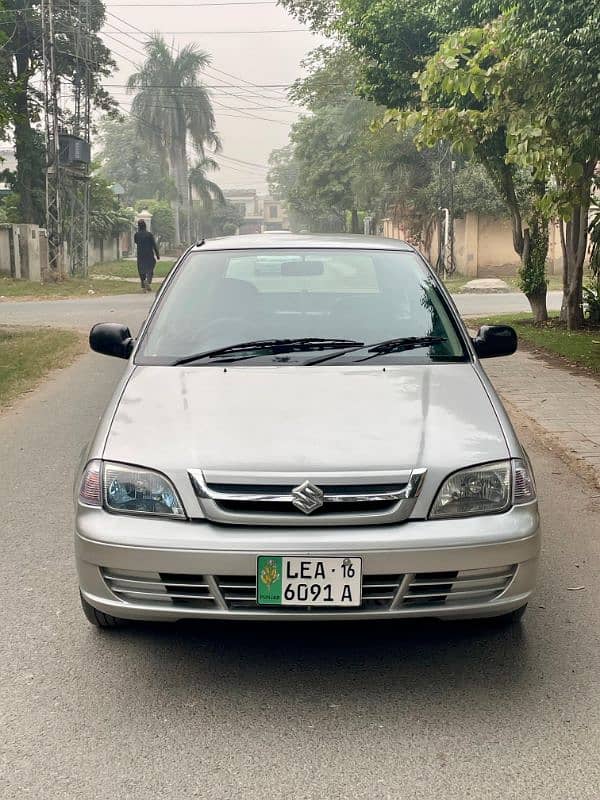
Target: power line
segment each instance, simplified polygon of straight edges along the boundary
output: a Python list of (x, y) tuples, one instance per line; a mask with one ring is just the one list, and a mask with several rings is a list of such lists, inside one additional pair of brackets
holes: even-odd
[[(222, 94), (239, 99), (246, 100), (250, 98), (255, 97), (273, 102), (282, 102), (283, 98), (261, 94), (247, 90), (242, 86), (241, 88), (247, 92), (244, 96), (234, 92), (225, 91), (226, 88), (238, 88), (226, 82), (222, 82), (222, 84), (213, 87), (209, 87), (203, 83), (203, 88), (216, 88), (221, 89)], [(235, 110), (274, 110), (283, 113), (298, 114), (297, 109), (291, 108), (288, 103), (288, 109), (276, 106), (266, 106), (258, 102), (256, 108), (249, 107), (247, 108), (242, 107)], [(172, 90), (174, 95), (178, 94), (192, 93), (197, 87), (177, 86), (172, 86), (166, 85), (160, 86), (156, 85), (154, 86), (145, 86), (142, 88), (159, 88)], [(111, 32), (104, 32), (108, 37), (112, 38), (119, 43), (127, 47), (134, 52), (146, 58), (146, 53), (121, 40)], [(120, 34), (127, 36), (126, 32), (114, 25), (114, 23), (107, 23)], [(116, 54), (132, 63), (135, 63), (126, 56), (115, 51)]]
[[(157, 3), (153, 4), (139, 3), (127, 3), (105, 4), (105, 8), (138, 8), (144, 10), (155, 7), (157, 8), (168, 7), (195, 8), (199, 9), (206, 8), (237, 6), (244, 6), (267, 5), (276, 6), (278, 2), (273, 2), (273, 0), (249, 0), (249, 2), (243, 2), (243, 0), (228, 0), (224, 2), (192, 3)], [(40, 6), (25, 6), (25, 7), (14, 9), (4, 9), (0, 10), (0, 14), (4, 15), (19, 14), (25, 12), (29, 12), (40, 13)]]
[[(254, 119), (264, 121), (283, 126), (287, 128), (289, 127), (288, 123), (281, 120), (259, 116), (251, 113), (241, 114), (242, 118)], [(213, 103), (219, 107), (227, 110), (237, 112), (241, 110), (236, 107), (233, 107), (223, 103), (213, 98)], [(109, 23), (111, 27), (116, 28), (118, 32), (124, 35), (129, 35), (120, 29), (112, 23)], [(114, 34), (108, 33), (106, 35), (114, 39), (119, 42), (120, 41)], [(139, 52), (134, 48), (131, 45), (126, 45), (135, 52)], [(120, 55), (132, 63), (135, 63), (126, 56)], [(129, 25), (137, 30), (136, 26)], [(149, 36), (149, 34), (144, 34), (145, 36)], [(147, 54), (143, 53), (144, 57)]]
[[(249, 102), (254, 102), (254, 105), (244, 106), (236, 106), (236, 110), (262, 111), (265, 110), (274, 111), (278, 113), (298, 115), (301, 112), (299, 108), (281, 104), (271, 106), (257, 103), (252, 95), (241, 95), (229, 92), (219, 87), (210, 87), (203, 83), (201, 88), (209, 90), (212, 96), (215, 95), (224, 99), (231, 98), (236, 98)], [(162, 99), (167, 100), (171, 98), (184, 98), (187, 96), (194, 96), (195, 90), (200, 87), (189, 87), (173, 88), (172, 92), (170, 87), (163, 87), (161, 94)], [(130, 95), (123, 89), (110, 91), (112, 95)], [(138, 88), (145, 89), (157, 88), (145, 85)]]
[[(219, 158), (227, 159), (238, 162), (242, 165), (249, 165), (250, 169), (241, 170), (228, 164), (220, 165), (237, 172), (249, 174), (252, 171), (256, 170), (252, 168), (258, 168), (267, 170), (270, 168), (265, 165), (252, 164), (254, 162), (244, 162), (240, 159), (235, 158), (221, 153), (212, 153), (211, 157), (218, 161)], [(148, 127), (156, 131), (162, 135), (166, 135), (166, 131), (158, 126), (150, 123), (144, 118), (131, 110), (124, 107), (119, 102), (119, 107), (123, 112), (136, 119), (142, 122)], [(192, 143), (191, 147), (197, 155), (204, 156), (202, 150)]]
[[(265, 29), (259, 30), (255, 29), (235, 30), (208, 30), (196, 31), (192, 30), (178, 31), (159, 31), (163, 35), (193, 35), (197, 36), (202, 35), (255, 35), (271, 34), (294, 33), (310, 33), (309, 29), (301, 28), (293, 29)], [(140, 31), (140, 34), (147, 36), (153, 35), (156, 31)]]
[[(204, 84), (205, 87), (210, 89), (229, 88), (245, 89), (245, 84), (238, 84), (222, 83), (220, 84)], [(289, 88), (294, 84), (251, 84), (260, 88), (278, 88), (285, 89)], [(145, 88), (172, 88), (177, 89), (180, 87), (168, 84), (147, 84)], [(107, 87), (122, 88), (127, 88), (128, 84), (122, 83), (104, 83), (103, 85)], [(343, 86), (343, 84), (323, 84), (321, 85), (336, 86)], [(248, 96), (255, 94), (249, 91), (248, 91)]]
[[(242, 82), (242, 83), (257, 88), (261, 88), (257, 85), (240, 76), (221, 70), (216, 67), (210, 65), (206, 68), (208, 70)], [(140, 33), (144, 33), (140, 28), (115, 14), (109, 12), (108, 14), (126, 25), (130, 28)], [(115, 25), (111, 23), (112, 27), (116, 27)]]
[(279, 4), (271, 0), (249, 0), (249, 2), (243, 2), (243, 0), (228, 0), (225, 2), (192, 3), (153, 3), (149, 4), (145, 3), (107, 3), (105, 8), (135, 8), (146, 9), (156, 7), (175, 7), (198, 8), (214, 7), (267, 5), (274, 6)]

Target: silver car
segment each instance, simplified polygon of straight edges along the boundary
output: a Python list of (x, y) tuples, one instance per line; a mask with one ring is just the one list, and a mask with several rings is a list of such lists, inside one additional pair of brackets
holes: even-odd
[(263, 235), (212, 240), (189, 249), (169, 274), (137, 339), (122, 324), (97, 324), (89, 334), (92, 350), (128, 360), (124, 376), (82, 461), (76, 481), (75, 545), (83, 608), (90, 623), (106, 628), (127, 620), (177, 620), (187, 618), (291, 620), (437, 617), (441, 619), (492, 617), (519, 620), (534, 589), (540, 544), (538, 507), (531, 465), (480, 363), (481, 358), (513, 354), (517, 346), (515, 332), (507, 326), (484, 327), (471, 340), (448, 294), (418, 252), (404, 243), (368, 237)]

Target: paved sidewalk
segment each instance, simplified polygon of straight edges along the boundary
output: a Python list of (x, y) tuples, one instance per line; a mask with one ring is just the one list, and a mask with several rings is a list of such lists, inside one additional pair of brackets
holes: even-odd
[(555, 367), (529, 352), (522, 350), (509, 358), (491, 360), (484, 362), (485, 369), (509, 411), (521, 412), (532, 421), (550, 446), (560, 449), (577, 469), (593, 478), (600, 488), (600, 382), (592, 378), (572, 373), (566, 368)]

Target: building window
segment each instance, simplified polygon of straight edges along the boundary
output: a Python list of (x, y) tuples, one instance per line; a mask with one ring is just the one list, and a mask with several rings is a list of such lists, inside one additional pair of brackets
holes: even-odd
[(275, 205), (271, 205), (269, 210), (270, 218), (273, 219), (278, 217), (278, 207)]

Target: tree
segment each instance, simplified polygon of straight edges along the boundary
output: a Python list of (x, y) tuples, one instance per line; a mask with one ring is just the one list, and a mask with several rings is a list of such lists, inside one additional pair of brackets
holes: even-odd
[[(600, 32), (595, 5), (585, 0), (516, 0), (511, 4), (489, 0), (341, 0), (330, 10), (319, 0), (283, 0), (287, 8), (318, 30), (335, 33), (357, 53), (362, 63), (358, 91), (390, 108), (413, 109), (424, 115), (411, 118), (411, 124), (425, 123), (422, 145), (430, 145), (443, 135), (458, 148), (468, 141), (474, 157), (486, 166), (511, 215), (514, 245), (522, 260), (521, 282), (539, 320), (545, 317), (544, 297), (547, 220), (551, 214), (562, 218), (565, 302), (564, 312), (570, 329), (582, 324), (581, 292), (591, 182), (599, 157)], [(517, 167), (529, 177), (527, 191), (519, 193)]]
[(205, 156), (205, 148), (220, 149), (220, 141), (215, 129), (215, 119), (211, 101), (207, 90), (198, 77), (200, 71), (210, 63), (209, 55), (194, 45), (188, 45), (175, 54), (161, 36), (156, 34), (145, 45), (147, 60), (128, 80), (129, 92), (136, 92), (132, 106), (132, 114), (136, 120), (139, 136), (156, 150), (167, 154), (169, 169), (178, 193), (174, 202), (175, 228), (175, 244), (181, 243), (180, 208), (185, 205), (189, 214), (188, 169), (187, 142), (189, 138), (198, 151), (201, 157)]
[(224, 205), (218, 204), (208, 213), (202, 216), (202, 231), (205, 236), (223, 236), (235, 234), (242, 222), (242, 216), (239, 210), (235, 205), (226, 202)]
[(172, 206), (169, 201), (152, 199), (146, 199), (136, 202), (135, 207), (138, 212), (147, 209), (152, 215), (152, 230), (159, 242), (174, 243), (176, 234), (175, 219)]
[(152, 197), (174, 197), (174, 185), (168, 174), (163, 155), (146, 142), (141, 140), (137, 134), (137, 121), (131, 117), (123, 119), (108, 119), (103, 122), (101, 129), (102, 149), (99, 156), (101, 173), (109, 182), (121, 185), (124, 190), (124, 202), (131, 205), (140, 199)]
[(511, 11), (505, 14), (505, 32), (513, 56), (506, 64), (498, 86), (513, 104), (510, 129), (510, 160), (534, 169), (538, 176), (550, 175), (555, 186), (547, 198), (547, 210), (561, 220), (564, 295), (563, 316), (570, 330), (583, 325), (582, 293), (583, 269), (588, 237), (588, 219), (594, 175), (600, 158), (600, 31), (596, 6), (581, 0), (520, 0)]
[(429, 58), (418, 78), (420, 95), (414, 112), (391, 112), (388, 117), (400, 120), (401, 126), (418, 127), (416, 140), (419, 145), (431, 147), (441, 140), (449, 141), (457, 152), (473, 157), (484, 166), (505, 203), (511, 218), (514, 248), (521, 260), (520, 279), (521, 287), (529, 300), (536, 322), (547, 320), (545, 264), (548, 248), (548, 217), (542, 202), (546, 194), (546, 182), (543, 176), (532, 176), (527, 193), (518, 194), (517, 185), (517, 169), (509, 160), (511, 108), (502, 92), (498, 92), (498, 78), (510, 53), (503, 35), (502, 20), (482, 28), (468, 28), (447, 37), (434, 55)]
[[(515, 248), (522, 258), (521, 283), (538, 320), (544, 318), (541, 299), (545, 293), (544, 264), (547, 248), (547, 224), (550, 216), (557, 216), (565, 222), (561, 225), (564, 268), (564, 315), (570, 330), (583, 325), (582, 288), (592, 181), (600, 155), (600, 110), (596, 99), (600, 90), (600, 34), (592, 10), (584, 3), (553, 3), (548, 0), (523, 0), (485, 27), (469, 28), (448, 37), (420, 74), (420, 108), (418, 114), (405, 116), (406, 124), (422, 123), (421, 141), (426, 145), (446, 136), (459, 148), (472, 150), (495, 179), (511, 213)], [(529, 197), (519, 197), (515, 183), (515, 167), (527, 170), (531, 177)]]
[[(384, 109), (372, 102), (355, 96), (361, 68), (355, 53), (347, 48), (317, 48), (303, 63), (308, 75), (295, 83), (290, 93), (292, 99), (306, 108), (308, 114), (292, 128), (290, 145), (271, 154), (269, 175), (271, 191), (286, 200), (294, 229), (340, 230), (354, 209), (354, 227), (356, 231), (359, 210), (377, 221), (387, 214), (398, 215), (417, 241), (436, 213), (440, 198), (437, 183), (437, 153), (432, 150), (417, 151), (412, 132), (399, 133), (389, 126), (373, 131), (371, 121), (383, 114)], [(456, 201), (459, 211), (466, 202), (474, 204), (466, 210), (480, 210), (485, 213), (499, 205), (498, 196), (489, 179), (477, 172), (470, 184), (469, 177), (476, 166), (462, 161), (456, 179)], [(490, 200), (486, 206), (475, 195), (478, 190), (487, 192)], [(444, 196), (442, 206), (449, 201)]]
[[(28, 201), (31, 212), (30, 221), (40, 225), (45, 225), (45, 163), (46, 159), (44, 137), (39, 130), (32, 129), (29, 141), (30, 150), (27, 171), (31, 178), (30, 187), (31, 195)], [(11, 214), (11, 221), (15, 223), (23, 222), (23, 208), (24, 204), (21, 199), (19, 176), (23, 171), (15, 170), (0, 170), (1, 177), (10, 187), (16, 199), (16, 203)]]
[(4, 0), (0, 0), (0, 141), (4, 139), (7, 126), (10, 122), (11, 106), (11, 92), (12, 88), (8, 76), (8, 59), (5, 58), (6, 48), (8, 37), (6, 26), (1, 23), (8, 15)]
[(104, 239), (117, 236), (121, 233), (130, 229), (133, 219), (132, 213), (121, 206), (108, 181), (94, 171), (90, 180), (90, 198), (89, 202), (90, 220), (90, 233), (97, 239)]
[[(211, 171), (217, 171), (220, 167), (214, 159), (208, 157), (204, 157), (197, 161), (190, 171), (189, 175), (190, 199), (190, 220), (189, 225), (191, 230), (191, 226), (193, 211), (193, 205), (194, 193), (199, 198), (201, 205), (199, 220), (201, 226), (200, 235), (204, 234), (204, 221), (212, 213), (215, 203), (224, 205), (226, 201), (222, 191), (218, 184), (208, 178), (207, 173)], [(192, 238), (188, 235), (188, 239)]]
[[(4, 80), (7, 91), (2, 97), (6, 105), (2, 117), (8, 116), (13, 127), (17, 163), (16, 190), (20, 199), (20, 222), (43, 223), (42, 212), (36, 201), (36, 193), (42, 189), (43, 175), (39, 160), (39, 135), (34, 126), (41, 116), (41, 94), (31, 81), (42, 70), (42, 30), (39, 0), (3, 0), (5, 8), (0, 17), (0, 35), (4, 35), (5, 41), (0, 53), (0, 89)], [(81, 82), (89, 86), (93, 106), (109, 111), (113, 109), (113, 102), (101, 84), (101, 79), (109, 75), (114, 65), (109, 51), (98, 35), (105, 21), (105, 9), (101, 0), (89, 0), (89, 18), (79, 18), (80, 7), (65, 0), (55, 0), (53, 8), (55, 30), (56, 69), (59, 76), (72, 83)], [(76, 39), (84, 29), (89, 59), (84, 62), (76, 59)], [(66, 128), (73, 122), (65, 112), (63, 117)]]

